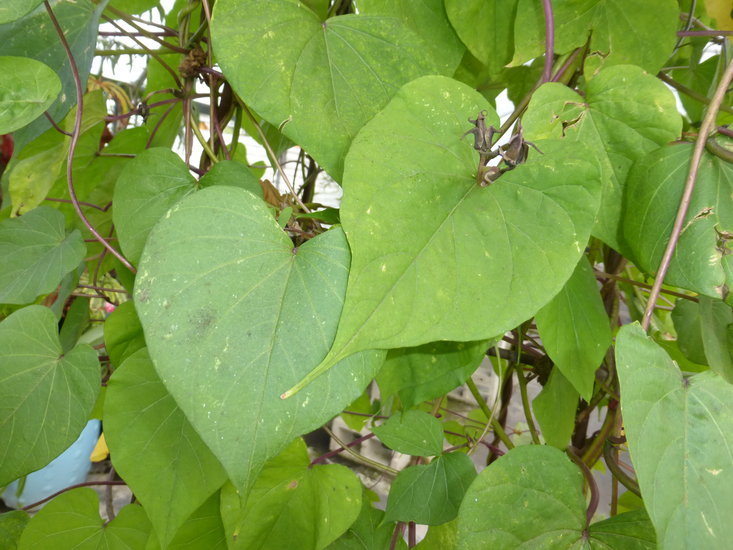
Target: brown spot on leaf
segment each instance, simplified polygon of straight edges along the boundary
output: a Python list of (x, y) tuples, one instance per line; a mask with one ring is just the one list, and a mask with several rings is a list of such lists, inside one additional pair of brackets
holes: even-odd
[(298, 481), (295, 479), (288, 484), (288, 489), (296, 489), (298, 486)]

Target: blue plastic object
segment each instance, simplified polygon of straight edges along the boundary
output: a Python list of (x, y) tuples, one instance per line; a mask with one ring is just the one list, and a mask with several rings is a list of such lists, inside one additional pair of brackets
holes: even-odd
[(90, 456), (99, 437), (101, 424), (99, 420), (94, 419), (89, 421), (76, 441), (64, 452), (43, 468), (26, 476), (26, 481), (20, 496), (17, 495), (19, 480), (14, 481), (8, 485), (2, 494), (2, 498), (8, 507), (20, 508), (41, 500), (71, 485), (84, 482), (91, 466)]

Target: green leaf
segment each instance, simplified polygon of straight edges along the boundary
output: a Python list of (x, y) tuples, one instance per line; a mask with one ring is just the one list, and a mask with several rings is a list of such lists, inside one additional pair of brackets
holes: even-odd
[(445, 77), (421, 77), (402, 88), (388, 106), (363, 128), (350, 150), (345, 171), (345, 194), (340, 214), (353, 256), (346, 299), (335, 342), (328, 356), (309, 377), (315, 377), (342, 358), (362, 349), (407, 347), (438, 340), (466, 341), (487, 339), (514, 327), (531, 316), (560, 290), (579, 258), (589, 236), (600, 194), (597, 167), (588, 160), (592, 155), (578, 146), (556, 140), (538, 144), (544, 154), (530, 153), (529, 162), (505, 174), (489, 187), (479, 187), (474, 180), (479, 158), (470, 141), (460, 138), (471, 125), (465, 119), (487, 109), (487, 124), (499, 124), (483, 97), (467, 86)]
[[(0, 70), (4, 76), (0, 83), (0, 134), (10, 133), (23, 127), (42, 114), (57, 97), (61, 89), (61, 83), (55, 72), (44, 63), (25, 57), (0, 56)], [(2, 15), (2, 8), (0, 8), (0, 19)]]
[(392, 416), (383, 424), (372, 428), (373, 433), (388, 447), (399, 452), (416, 456), (435, 456), (441, 454), (443, 449), (443, 430), (440, 421), (432, 415), (426, 412), (412, 409), (400, 412)]
[[(65, 50), (60, 46), (58, 33), (50, 22), (46, 9), (41, 6), (19, 19), (0, 26), (0, 55), (32, 58), (43, 63), (54, 70), (60, 78), (62, 89), (56, 100), (48, 109), (49, 115), (58, 123), (76, 102), (76, 95), (74, 79)], [(89, 0), (50, 0), (49, 2), (68, 42), (77, 65), (81, 82), (86, 82), (94, 55), (100, 14), (106, 5), (106, 1), (94, 3)], [(45, 117), (40, 116), (28, 126), (14, 134), (15, 149), (18, 153), (25, 145), (51, 127)]]
[(564, 85), (557, 83), (546, 83), (535, 92), (522, 122), (528, 139), (564, 138), (569, 141), (580, 142), (592, 149), (594, 157), (600, 161), (603, 184), (603, 193), (599, 215), (593, 233), (615, 249), (623, 251), (620, 230), (624, 184), (632, 164), (647, 154), (679, 136), (682, 120), (677, 110), (674, 96), (662, 82), (635, 66), (622, 65), (605, 69), (588, 81), (585, 98)]
[(481, 472), (466, 493), (458, 517), (458, 548), (464, 550), (504, 550), (544, 548), (561, 549), (587, 548), (594, 549), (620, 548), (637, 550), (655, 548), (651, 525), (635, 512), (592, 525), (586, 530), (586, 502), (583, 493), (583, 480), (581, 472), (561, 450), (546, 446), (528, 445), (514, 448)]
[[(668, 284), (684, 288), (715, 298), (724, 299), (733, 285), (733, 256), (729, 234), (733, 233), (733, 209), (730, 198), (733, 191), (733, 165), (709, 153), (704, 153), (697, 174), (697, 182), (674, 254), (665, 280)], [(674, 144), (654, 151), (635, 164), (628, 176), (624, 212), (624, 234), (637, 266), (652, 274), (658, 269), (673, 225), (689, 167), (692, 144)]]
[(733, 386), (722, 381), (717, 374), (706, 372), (685, 378), (667, 354), (645, 335), (638, 323), (622, 327), (616, 339), (616, 361), (621, 390), (621, 403), (627, 440), (644, 502), (656, 530), (661, 548), (726, 548), (733, 533), (733, 524), (730, 520), (733, 508), (729, 495), (733, 494), (733, 457), (730, 450), (733, 445)]
[(20, 18), (32, 10), (37, 6), (42, 3), (42, 0), (6, 0), (0, 7), (0, 24), (11, 22)]
[(491, 74), (497, 74), (512, 58), (514, 47), (514, 21), (517, 9), (517, 0), (445, 0), (445, 8), (449, 19), (460, 38), (474, 57), (487, 66)]
[(109, 381), (105, 400), (104, 419), (105, 434), (114, 466), (143, 505), (161, 544), (165, 548), (189, 516), (205, 502), (227, 479), (224, 470), (196, 433), (156, 374), (146, 350), (142, 349), (134, 353), (115, 372)]
[(437, 525), (453, 520), (457, 516), (459, 507), (469, 486), (476, 476), (475, 468), (470, 458), (465, 453), (455, 452), (440, 456), (427, 465), (410, 466), (399, 473), (392, 484), (388, 499), (385, 517), (385, 521), (413, 521), (420, 524)]
[(457, 546), (457, 518), (451, 521), (437, 526), (430, 526), (425, 537), (415, 548), (418, 550), (455, 550)]
[(199, 184), (203, 188), (213, 185), (226, 185), (240, 187), (248, 191), (261, 198), (263, 197), (263, 190), (259, 183), (259, 179), (255, 176), (248, 166), (240, 162), (232, 160), (224, 160), (218, 162), (212, 166), (208, 172), (201, 177)]
[(76, 296), (64, 316), (64, 321), (59, 334), (59, 337), (63, 353), (66, 353), (74, 347), (83, 333), (89, 327), (90, 313), (90, 298), (86, 297)]
[(479, 366), (490, 343), (486, 340), (475, 342), (435, 342), (412, 348), (402, 348), (390, 350), (384, 363), (377, 376), (382, 401), (393, 394), (398, 394), (403, 407), (410, 408), (420, 403), (443, 395), (463, 384), (466, 380)]
[[(635, 64), (653, 75), (665, 64), (676, 41), (679, 7), (675, 0), (648, 0), (644, 2), (633, 0), (557, 0), (552, 3), (555, 27), (554, 53), (568, 53), (574, 48), (583, 46), (590, 36), (589, 55), (585, 62), (585, 76), (591, 76), (601, 68), (619, 64)], [(512, 65), (517, 66), (543, 54), (545, 50), (545, 24), (542, 5), (532, 0), (519, 0), (514, 26), (515, 50)]]
[(0, 547), (6, 550), (17, 550), (17, 545), (24, 529), (30, 519), (29, 515), (23, 511), (18, 510), (0, 514)]
[[(384, 521), (384, 512), (372, 506), (368, 499), (363, 496), (361, 512), (355, 521), (341, 537), (328, 546), (326, 550), (382, 550), (389, 548), (394, 529), (394, 523)], [(400, 539), (397, 543), (396, 549), (402, 550), (406, 549), (405, 541)]]
[(733, 310), (726, 304), (716, 300), (700, 296), (701, 323), (706, 328), (702, 332), (702, 338), (706, 359), (712, 370), (716, 372), (729, 383), (733, 383), (733, 360), (731, 356), (730, 333), (733, 322)]
[(325, 355), (333, 339), (347, 281), (350, 251), (342, 230), (338, 227), (308, 241), (296, 250), (263, 201), (243, 189), (214, 185), (178, 202), (150, 234), (136, 280), (135, 303), (158, 374), (189, 420), (240, 488), (253, 481), (264, 462), (276, 454), (296, 436), (320, 426), (357, 398), (382, 363), (384, 352), (368, 352), (352, 358), (294, 399), (280, 400), (281, 393), (305, 375)]
[(37, 513), (28, 524), (20, 540), (19, 550), (37, 550), (43, 548), (73, 548), (77, 550), (139, 550), (144, 548), (150, 533), (150, 525), (143, 509), (139, 505), (131, 504), (122, 508), (115, 519), (105, 526), (99, 515), (99, 500), (96, 492), (89, 488), (78, 488), (62, 494), (54, 499)]
[(0, 303), (13, 304), (26, 304), (32, 302), (37, 296), (51, 292), (56, 288), (65, 275), (77, 267), (84, 257), (86, 248), (79, 232), (75, 230), (68, 237), (64, 230), (64, 216), (51, 207), (39, 207), (19, 217), (7, 219), (0, 223), (0, 255), (3, 259), (0, 269)]
[(47, 307), (32, 305), (14, 312), (0, 323), (0, 402), (2, 406), (0, 414), (0, 438), (4, 443), (0, 455), (0, 487), (21, 476), (43, 467), (75, 441), (86, 424), (100, 388), (100, 371), (96, 352), (88, 345), (77, 345), (69, 352), (63, 353), (57, 330), (57, 319)]
[(550, 358), (586, 401), (590, 401), (593, 391), (596, 370), (600, 365), (611, 342), (611, 333), (608, 317), (599, 293), (592, 267), (586, 258), (582, 257), (573, 274), (560, 292), (545, 306), (536, 313), (537, 327), (544, 346)]
[(355, 134), (394, 94), (400, 86), (420, 76), (440, 72), (437, 62), (425, 51), (424, 42), (395, 17), (348, 15), (330, 18), (325, 22), (298, 0), (220, 0), (215, 5), (211, 30), (218, 61), (237, 93), (265, 119), (277, 127), (283, 124), (282, 133), (306, 149), (335, 180), (341, 180), (344, 157)]
[[(110, 6), (131, 15), (139, 14), (152, 9), (160, 5), (159, 0), (110, 0)], [(113, 13), (108, 15), (113, 16)]]
[[(342, 465), (320, 465), (310, 468), (306, 446), (301, 439), (296, 439), (292, 444), (265, 466), (246, 500), (246, 504), (239, 514), (239, 520), (229, 540), (231, 550), (266, 550), (278, 548), (287, 548), (293, 550), (320, 550), (335, 540), (351, 526), (359, 515), (362, 504), (362, 490), (360, 482), (354, 473)], [(222, 492), (222, 508), (228, 506), (236, 510), (238, 494), (227, 487)]]
[(142, 327), (132, 301), (127, 301), (118, 306), (106, 319), (104, 325), (104, 334), (105, 348), (113, 366), (118, 367), (130, 356), (146, 346)]
[[(707, 360), (705, 356), (705, 352), (703, 342), (703, 333), (706, 329), (702, 319), (700, 303), (684, 299), (676, 300), (675, 306), (671, 314), (677, 336), (677, 342), (679, 349), (687, 359), (695, 363), (702, 364), (706, 364)], [(719, 301), (715, 301), (715, 308), (729, 308), (726, 304)]]
[(161, 148), (151, 148), (140, 154), (124, 167), (115, 187), (113, 218), (122, 250), (130, 261), (137, 264), (149, 233), (152, 228), (167, 211), (182, 198), (194, 191), (196, 180), (189, 172), (185, 163), (178, 155), (169, 149)]
[(448, 19), (443, 0), (404, 0), (397, 2), (390, 0), (358, 0), (359, 15), (370, 16), (383, 16), (397, 19), (423, 40), (422, 48), (427, 56), (435, 60), (441, 74), (451, 75), (455, 71), (463, 56), (465, 49)]
[(567, 379), (558, 368), (553, 368), (548, 381), (540, 393), (532, 402), (532, 407), (540, 427), (542, 435), (546, 443), (563, 450), (567, 447), (575, 427), (575, 414), (577, 410), (579, 394), (575, 388)]

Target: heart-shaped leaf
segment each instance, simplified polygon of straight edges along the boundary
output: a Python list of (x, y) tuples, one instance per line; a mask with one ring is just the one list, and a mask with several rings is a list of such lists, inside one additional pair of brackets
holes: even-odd
[(435, 459), (428, 465), (411, 466), (401, 471), (395, 479), (390, 490), (385, 516), (385, 520), (413, 521), (420, 524), (437, 525), (450, 521), (456, 518), (460, 504), (469, 486), (476, 476), (475, 468), (470, 458), (465, 453), (456, 452), (446, 454)]
[(0, 323), (0, 401), (2, 408), (0, 419), (0, 438), (4, 443), (0, 451), (0, 486), (44, 466), (74, 442), (86, 424), (100, 388), (100, 371), (96, 353), (89, 345), (78, 345), (68, 352), (63, 353), (57, 330), (57, 320), (51, 310), (38, 304), (17, 310)]
[(104, 411), (105, 433), (115, 468), (127, 482), (145, 508), (161, 544), (165, 548), (188, 517), (207, 500), (226, 480), (224, 470), (201, 440), (158, 378), (146, 350), (142, 349), (132, 355), (115, 371), (108, 384)]
[(593, 392), (596, 370), (600, 365), (611, 342), (611, 332), (607, 315), (599, 293), (593, 270), (587, 259), (583, 257), (562, 290), (545, 306), (537, 312), (536, 319), (537, 327), (548, 355), (563, 374), (573, 385), (585, 400), (590, 402)]
[(528, 162), (507, 173), (487, 188), (476, 185), (478, 155), (469, 141), (460, 139), (471, 126), (467, 119), (486, 109), (488, 124), (497, 122), (492, 110), (479, 92), (449, 78), (433, 76), (420, 78), (403, 87), (386, 108), (366, 125), (354, 142), (347, 159), (341, 218), (353, 255), (345, 304), (334, 345), (326, 358), (310, 378), (326, 370), (338, 360), (362, 349), (407, 347), (438, 340), (469, 341), (487, 339), (512, 328), (528, 318), (556, 294), (570, 276), (590, 234), (600, 194), (599, 172), (588, 151), (558, 139), (538, 144), (544, 155), (533, 151)]
[(67, 236), (64, 227), (65, 223), (63, 214), (49, 207), (39, 207), (21, 216), (4, 220), (0, 224), (0, 255), (3, 259), (0, 269), (0, 303), (17, 304), (31, 303), (37, 296), (48, 293), (55, 289), (65, 275), (77, 267), (84, 257), (86, 249), (80, 233), (77, 229)]
[(61, 83), (55, 72), (44, 63), (25, 57), (0, 56), (0, 70), (4, 76), (0, 81), (0, 134), (10, 133), (26, 125), (42, 114), (56, 98), (61, 89)]
[(19, 550), (37, 550), (43, 548), (73, 548), (77, 550), (139, 550), (145, 547), (151, 531), (150, 524), (142, 507), (133, 503), (123, 507), (113, 521), (105, 525), (99, 514), (99, 500), (96, 492), (89, 488), (79, 488), (67, 492), (55, 498), (35, 515), (28, 524), (19, 542)]
[(296, 400), (280, 401), (279, 394), (306, 374), (321, 360), (332, 343), (348, 277), (349, 248), (342, 230), (338, 227), (307, 242), (296, 250), (262, 201), (245, 190), (226, 186), (214, 186), (198, 192), (175, 205), (151, 232), (141, 260), (135, 288), (135, 301), (152, 358), (161, 379), (202, 438), (224, 466), (231, 479), (241, 488), (253, 480), (263, 463), (278, 452), (296, 436), (313, 429), (334, 416), (359, 395), (383, 361), (383, 352), (366, 352), (333, 369), (333, 375), (317, 382)]
[(661, 548), (725, 548), (733, 535), (733, 502), (730, 498), (733, 489), (733, 386), (710, 371), (685, 378), (666, 352), (649, 339), (639, 324), (625, 325), (619, 332), (616, 341), (616, 361), (621, 391), (621, 405), (629, 448), (644, 502), (657, 532)]
[(620, 230), (624, 184), (632, 164), (650, 152), (677, 138), (681, 131), (682, 120), (677, 110), (675, 99), (669, 89), (659, 80), (636, 66), (622, 65), (605, 69), (588, 81), (584, 98), (566, 86), (558, 83), (546, 83), (535, 92), (522, 122), (529, 139), (562, 138), (582, 143), (593, 150), (593, 156), (600, 160), (603, 182), (603, 194), (598, 218), (593, 233), (617, 250), (622, 250)]
[(284, 134), (303, 147), (336, 179), (340, 181), (346, 152), (357, 131), (391, 98), (401, 85), (425, 74), (452, 73), (455, 67), (443, 71), (427, 52), (423, 41), (395, 17), (349, 15), (334, 17), (323, 21), (303, 3), (296, 0), (219, 0), (215, 5), (212, 23), (212, 36), (218, 60), (238, 94), (264, 118), (275, 126), (287, 122), (282, 128)]
[(18, 19), (30, 11), (42, 2), (42, 0), (5, 0), (0, 8), (0, 23), (6, 23)]
[(575, 414), (577, 410), (579, 396), (578, 392), (557, 367), (553, 368), (547, 382), (540, 393), (532, 402), (532, 407), (541, 430), (542, 435), (546, 443), (563, 450), (567, 447), (575, 426)]
[(362, 487), (356, 475), (344, 466), (336, 464), (311, 466), (305, 442), (299, 438), (266, 464), (248, 496), (244, 498), (227, 483), (222, 490), (222, 514), (229, 539), (229, 547), (233, 550), (265, 550), (283, 548), (294, 550), (320, 550), (343, 534), (357, 520), (362, 504)]
[(583, 492), (583, 480), (581, 472), (561, 450), (546, 446), (528, 445), (514, 448), (480, 473), (467, 491), (458, 515), (458, 549), (463, 550), (506, 550), (538, 548), (566, 549), (583, 548), (597, 549), (624, 548), (638, 550), (655, 548), (653, 527), (643, 512), (631, 512), (586, 527), (586, 502)]
[[(730, 199), (733, 192), (733, 165), (709, 153), (704, 153), (697, 174), (697, 182), (665, 282), (712, 297), (725, 299), (733, 285), (733, 255), (730, 250), (733, 237), (733, 204)], [(676, 144), (654, 151), (635, 164), (628, 177), (624, 213), (624, 235), (639, 267), (652, 274), (658, 269), (670, 235), (689, 168), (692, 144)]]
[(443, 429), (439, 420), (426, 412), (418, 410), (407, 410), (390, 417), (385, 423), (372, 429), (379, 439), (388, 447), (399, 452), (419, 456), (437, 456), (443, 451)]

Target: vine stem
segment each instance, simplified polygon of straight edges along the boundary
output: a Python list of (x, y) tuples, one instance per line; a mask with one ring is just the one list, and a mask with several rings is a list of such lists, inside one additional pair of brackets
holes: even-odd
[(488, 405), (481, 395), (475, 383), (471, 377), (469, 377), (466, 383), (469, 390), (475, 399), (479, 407), (487, 418), (488, 418), (495, 433), (508, 449), (512, 449), (514, 446), (510, 439), (493, 413), (489, 408)]
[[(700, 93), (678, 82), (662, 72), (658, 72), (657, 77), (665, 83), (695, 100), (708, 105), (711, 103), (711, 99)], [(729, 113), (733, 113), (733, 108), (720, 104), (719, 110)]]
[(648, 331), (656, 302), (660, 294), (661, 288), (670, 265), (672, 257), (679, 239), (694, 189), (700, 164), (707, 139), (715, 127), (715, 120), (721, 104), (733, 77), (733, 58), (728, 64), (712, 98), (702, 123), (693, 151), (683, 193), (674, 223), (673, 228), (662, 259), (643, 315), (642, 328)]
[(542, 0), (545, 23), (545, 56), (543, 69), (542, 82), (547, 82), (551, 81), (554, 56), (554, 18), (552, 4), (551, 0)]
[(45, 7), (69, 60), (75, 86), (77, 99), (77, 107), (74, 125), (68, 151), (66, 171), (69, 194), (76, 213), (93, 236), (128, 269), (134, 274), (137, 270), (128, 262), (126, 258), (106, 241), (91, 224), (81, 209), (73, 183), (73, 159), (76, 147), (81, 131), (83, 107), (83, 93), (80, 75), (72, 52), (64, 34), (48, 0), (44, 0)]
[(110, 481), (101, 480), (99, 481), (83, 482), (69, 486), (41, 500), (23, 507), (22, 510), (26, 511), (45, 503), (62, 494), (73, 489), (77, 488), (93, 486), (119, 486), (128, 485), (123, 481)]

